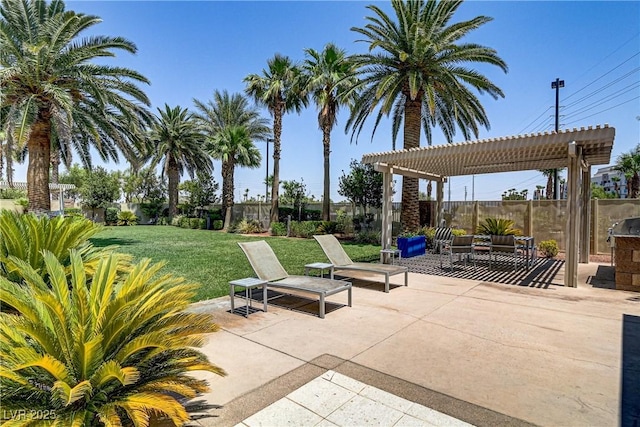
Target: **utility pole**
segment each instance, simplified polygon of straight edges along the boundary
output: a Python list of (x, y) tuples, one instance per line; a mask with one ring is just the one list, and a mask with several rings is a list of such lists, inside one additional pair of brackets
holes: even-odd
[[(559, 130), (559, 89), (564, 87), (564, 80), (560, 80), (559, 78), (555, 78), (557, 79), (551, 83), (551, 88), (555, 90), (555, 131), (557, 134)], [(553, 199), (557, 201), (559, 194), (559, 170), (554, 168), (554, 180)]]

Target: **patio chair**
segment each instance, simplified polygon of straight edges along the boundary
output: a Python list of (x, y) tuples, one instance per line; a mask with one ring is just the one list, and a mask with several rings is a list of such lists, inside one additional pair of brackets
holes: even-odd
[(476, 269), (475, 252), (473, 241), (474, 236), (470, 235), (464, 236), (454, 236), (452, 240), (441, 245), (440, 252), (440, 268), (443, 268), (443, 263), (442, 258), (448, 254), (450, 266), (450, 270), (453, 271), (453, 254), (464, 255), (464, 265), (466, 268), (467, 257), (473, 262), (474, 270)]
[(504, 236), (491, 235), (491, 241), (489, 255), (489, 269), (491, 269), (491, 265), (494, 253), (496, 256), (496, 262), (497, 260), (497, 255), (500, 254), (509, 255), (513, 256), (514, 260), (514, 271), (516, 271), (518, 267), (519, 249), (517, 244), (516, 246), (515, 236), (512, 235)]
[(440, 249), (441, 244), (450, 242), (453, 238), (452, 229), (449, 227), (436, 227), (434, 236), (433, 241), (433, 245), (432, 249), (433, 253), (438, 253)]
[(329, 260), (334, 266), (334, 272), (341, 271), (341, 275), (349, 277), (349, 271), (358, 271), (377, 274), (381, 274), (385, 276), (385, 285), (384, 292), (389, 293), (389, 277), (393, 275), (404, 273), (404, 285), (408, 287), (408, 267), (404, 266), (383, 264), (367, 263), (358, 262), (354, 263), (349, 257), (344, 250), (337, 239), (331, 234), (325, 235), (315, 235), (313, 236), (320, 245)]
[(258, 278), (267, 281), (267, 288), (276, 288), (296, 290), (314, 294), (319, 296), (319, 318), (325, 318), (325, 297), (344, 291), (348, 291), (348, 306), (352, 306), (352, 286), (350, 282), (309, 276), (289, 275), (285, 270), (277, 258), (271, 247), (264, 241), (256, 241), (252, 242), (237, 242), (245, 254)]

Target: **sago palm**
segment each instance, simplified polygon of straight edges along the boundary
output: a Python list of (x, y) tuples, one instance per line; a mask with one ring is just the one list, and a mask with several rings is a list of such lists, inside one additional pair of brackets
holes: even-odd
[(231, 209), (233, 205), (234, 183), (234, 171), (235, 165), (252, 168), (259, 167), (261, 159), (260, 154), (253, 144), (253, 141), (266, 140), (271, 133), (267, 119), (261, 117), (257, 108), (250, 106), (246, 97), (239, 93), (229, 94), (226, 90), (221, 92), (216, 90), (213, 95), (213, 99), (205, 103), (194, 98), (194, 103), (198, 112), (195, 116), (204, 132), (207, 138), (207, 150), (216, 159), (222, 160), (222, 170), (223, 186), (222, 197), (225, 222), (225, 229), (229, 226)]
[[(419, 148), (421, 129), (423, 125), (428, 144), (432, 142), (432, 127), (440, 127), (447, 141), (451, 142), (458, 128), (465, 139), (479, 134), (479, 125), (489, 128), (489, 122), (484, 109), (472, 90), (497, 98), (504, 96), (501, 90), (483, 75), (469, 66), (477, 64), (495, 65), (506, 72), (507, 66), (493, 49), (473, 43), (460, 41), (492, 18), (481, 16), (465, 21), (450, 23), (462, 1), (417, 0), (413, 1), (391, 0), (394, 16), (388, 15), (377, 5), (367, 6), (374, 15), (366, 17), (368, 23), (362, 28), (351, 28), (364, 37), (363, 41), (369, 45), (369, 53), (353, 56), (359, 68), (360, 83), (353, 88), (360, 92), (347, 124), (347, 129), (352, 129), (352, 138), (357, 138), (368, 117), (377, 107), (378, 111), (374, 123), (374, 133), (383, 116), (393, 115), (392, 133), (393, 141), (403, 125), (404, 149)], [(418, 182), (416, 178), (403, 177), (401, 222), (406, 230), (419, 228)]]
[(68, 145), (79, 151), (86, 151), (86, 147), (93, 146), (102, 158), (117, 160), (120, 150), (130, 159), (135, 159), (141, 150), (140, 131), (150, 123), (151, 116), (145, 108), (150, 101), (137, 84), (150, 82), (134, 70), (92, 62), (96, 58), (114, 57), (118, 51), (135, 53), (137, 49), (133, 43), (121, 37), (91, 36), (80, 38), (81, 34), (92, 30), (101, 20), (96, 16), (66, 11), (64, 1), (54, 0), (49, 3), (39, 0), (1, 0), (0, 10), (0, 108), (8, 108), (3, 123), (17, 150), (26, 146), (28, 153), (27, 179), (30, 208), (35, 211), (50, 210), (49, 175), (51, 136), (56, 133), (62, 150)]
[(330, 138), (331, 132), (335, 126), (337, 115), (341, 106), (350, 105), (352, 100), (347, 96), (356, 82), (354, 65), (344, 50), (340, 49), (332, 43), (328, 43), (321, 52), (310, 48), (305, 50), (307, 57), (303, 65), (303, 69), (306, 75), (305, 88), (311, 95), (318, 108), (318, 123), (323, 135), (324, 179), (322, 217), (324, 221), (329, 221), (330, 197)]
[(96, 249), (89, 240), (103, 228), (91, 221), (80, 217), (73, 217), (67, 218), (60, 216), (50, 219), (46, 216), (37, 217), (31, 214), (19, 214), (13, 211), (3, 210), (0, 214), (0, 275), (14, 281), (18, 281), (19, 277), (16, 272), (19, 268), (19, 262), (24, 262), (31, 266), (36, 272), (41, 273), (45, 267), (43, 251), (47, 251), (65, 266), (69, 265), (70, 255), (70, 250), (75, 249), (81, 256), (89, 272), (93, 271), (101, 253), (112, 248)]
[(163, 163), (163, 172), (168, 181), (169, 216), (173, 216), (177, 213), (178, 187), (181, 175), (187, 170), (192, 179), (198, 171), (210, 175), (213, 169), (211, 158), (205, 150), (205, 136), (201, 131), (194, 117), (187, 109), (183, 109), (179, 106), (172, 108), (165, 104), (164, 110), (158, 108), (159, 115), (154, 124), (150, 135), (152, 164)]
[(29, 416), (45, 410), (55, 414), (55, 422), (61, 426), (92, 426), (149, 425), (150, 417), (168, 418), (175, 425), (183, 425), (190, 418), (177, 397), (191, 398), (207, 389), (206, 383), (186, 374), (195, 370), (204, 370), (223, 375), (223, 371), (208, 361), (205, 355), (197, 349), (204, 344), (204, 334), (215, 331), (217, 327), (207, 315), (184, 312), (194, 294), (194, 285), (184, 283), (183, 279), (160, 274), (161, 264), (152, 265), (149, 260), (143, 260), (126, 275), (117, 275), (118, 253), (101, 258), (93, 275), (87, 275), (80, 254), (72, 250), (70, 258), (71, 271), (68, 275), (63, 265), (49, 252), (44, 252), (45, 270), (43, 276), (23, 262), (19, 270), (25, 284), (17, 284), (0, 276), (0, 301), (15, 308), (19, 314), (0, 313), (0, 379), (4, 412), (23, 410), (27, 418), (13, 419), (9, 425), (48, 425), (50, 420), (29, 420)]
[(250, 96), (260, 105), (266, 106), (273, 118), (274, 149), (273, 154), (273, 179), (271, 195), (271, 222), (278, 222), (278, 198), (280, 182), (280, 177), (279, 173), (281, 150), (282, 118), (285, 113), (295, 111), (299, 113), (308, 101), (302, 88), (301, 71), (299, 67), (293, 63), (289, 57), (277, 54), (267, 62), (267, 69), (263, 69), (262, 75), (251, 74), (244, 78), (246, 85), (245, 92)]

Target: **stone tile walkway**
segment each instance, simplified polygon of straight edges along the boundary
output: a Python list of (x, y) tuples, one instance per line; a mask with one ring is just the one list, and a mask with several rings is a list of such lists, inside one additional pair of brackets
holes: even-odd
[(460, 427), (472, 425), (450, 416), (402, 398), (329, 369), (325, 374), (316, 378), (277, 401), (244, 420), (239, 426), (247, 427), (268, 426), (398, 426), (441, 426)]

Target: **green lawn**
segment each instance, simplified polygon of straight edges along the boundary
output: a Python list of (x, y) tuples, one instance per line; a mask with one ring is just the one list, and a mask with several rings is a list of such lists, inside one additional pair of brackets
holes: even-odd
[[(196, 297), (195, 302), (228, 294), (228, 282), (235, 279), (255, 276), (237, 241), (266, 240), (273, 249), (282, 264), (289, 274), (304, 274), (304, 265), (313, 262), (326, 262), (327, 258), (315, 240), (277, 237), (250, 237), (213, 231), (185, 229), (169, 226), (135, 226), (131, 227), (107, 227), (91, 240), (95, 246), (100, 247), (118, 244), (120, 252), (132, 254), (135, 260), (147, 257), (154, 261), (167, 260), (164, 271), (202, 284)], [(344, 243), (343, 247), (354, 261), (371, 261), (379, 258), (379, 246)]]

